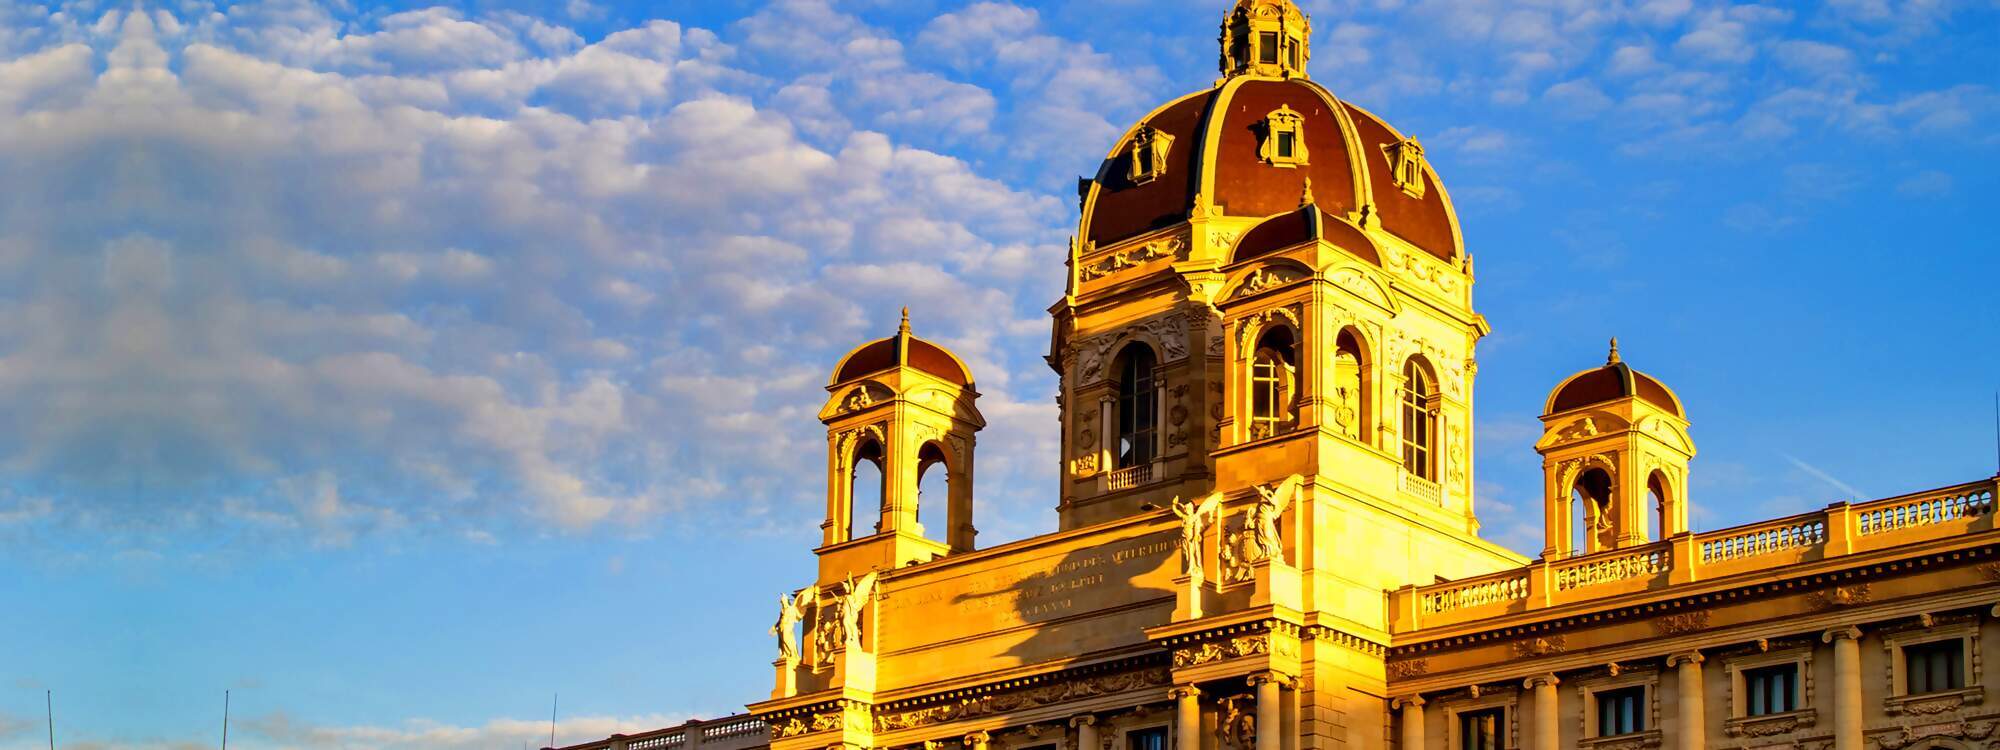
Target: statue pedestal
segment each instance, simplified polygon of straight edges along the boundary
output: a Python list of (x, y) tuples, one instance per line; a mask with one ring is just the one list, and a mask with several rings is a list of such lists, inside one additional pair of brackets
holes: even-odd
[(1298, 569), (1287, 563), (1271, 559), (1266, 559), (1251, 563), (1253, 587), (1250, 606), (1255, 607), (1273, 605), (1293, 611), (1301, 610), (1301, 576)]
[(1182, 621), (1199, 619), (1210, 609), (1207, 595), (1210, 588), (1205, 581), (1198, 584), (1194, 577), (1182, 574), (1174, 579), (1176, 599), (1173, 621)]
[(773, 663), (776, 671), (775, 686), (771, 696), (773, 700), (791, 697), (797, 694), (797, 675), (799, 663), (798, 658), (786, 659), (781, 658)]

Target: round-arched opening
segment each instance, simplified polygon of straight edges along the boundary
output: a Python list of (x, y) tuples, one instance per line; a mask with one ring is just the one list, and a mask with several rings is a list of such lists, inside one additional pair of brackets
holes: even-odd
[(1657, 541), (1663, 538), (1665, 533), (1672, 528), (1669, 518), (1669, 500), (1671, 496), (1664, 476), (1656, 470), (1648, 478), (1647, 486), (1648, 518), (1647, 541)]
[(1587, 554), (1613, 548), (1615, 544), (1610, 514), (1613, 482), (1610, 473), (1601, 468), (1592, 468), (1583, 472), (1572, 485), (1571, 496), (1575, 521), (1572, 528), (1573, 551), (1577, 554)]
[(1159, 389), (1156, 358), (1150, 346), (1136, 342), (1126, 346), (1120, 353), (1117, 361), (1116, 440), (1113, 445), (1115, 468), (1126, 468), (1151, 463), (1158, 453)]
[(885, 478), (884, 449), (879, 441), (869, 438), (856, 447), (851, 463), (849, 498), (851, 503), (849, 535), (852, 539), (860, 528), (872, 529), (868, 533), (878, 533), (881, 529), (881, 510), (885, 500), (886, 483)]
[(1251, 440), (1265, 438), (1293, 430), (1298, 423), (1299, 367), (1298, 339), (1290, 327), (1279, 326), (1270, 328), (1259, 335), (1252, 359), (1249, 382), (1251, 387), (1251, 415), (1250, 424)]
[(934, 541), (944, 542), (945, 527), (950, 501), (952, 477), (946, 454), (936, 442), (927, 442), (918, 451), (918, 498), (916, 511), (918, 522), (924, 531), (924, 536)]
[(1349, 439), (1368, 442), (1373, 421), (1369, 390), (1373, 377), (1369, 369), (1367, 356), (1358, 334), (1351, 328), (1341, 330), (1337, 337), (1333, 374), (1334, 423), (1338, 432)]

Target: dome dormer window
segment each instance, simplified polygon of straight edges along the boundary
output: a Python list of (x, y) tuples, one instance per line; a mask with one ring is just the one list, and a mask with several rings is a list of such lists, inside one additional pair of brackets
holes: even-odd
[(1308, 164), (1309, 155), (1303, 139), (1303, 116), (1288, 106), (1281, 107), (1267, 115), (1264, 125), (1265, 135), (1259, 155), (1265, 162), (1274, 166), (1294, 167)]
[(1397, 187), (1413, 198), (1422, 198), (1425, 192), (1424, 173), (1424, 151), (1416, 139), (1408, 138), (1399, 143), (1388, 146), (1386, 150), (1392, 166), (1392, 179)]
[(1167, 158), (1174, 140), (1172, 136), (1149, 126), (1143, 126), (1135, 133), (1130, 152), (1130, 167), (1128, 175), (1133, 184), (1145, 184), (1165, 173)]

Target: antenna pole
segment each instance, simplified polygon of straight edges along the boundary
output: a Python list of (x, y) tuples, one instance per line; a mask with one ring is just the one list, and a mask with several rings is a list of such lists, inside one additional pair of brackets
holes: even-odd
[(549, 748), (557, 747), (555, 739), (556, 735), (557, 708), (559, 704), (559, 692), (552, 695), (551, 723)]
[(222, 734), (222, 750), (227, 750), (228, 729), (229, 723), (230, 691), (225, 689), (225, 711), (223, 719)]
[(50, 750), (54, 750), (55, 744), (53, 730), (52, 690), (45, 690), (45, 706), (47, 714), (48, 734), (49, 744)]
[(1996, 451), (1996, 476), (2000, 476), (2000, 391), (1996, 391), (1995, 396), (1995, 435), (1996, 443), (1995, 447)]

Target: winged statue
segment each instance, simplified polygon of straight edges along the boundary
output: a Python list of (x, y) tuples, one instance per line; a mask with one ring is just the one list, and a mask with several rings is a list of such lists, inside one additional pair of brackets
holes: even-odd
[(1210, 524), (1218, 521), (1223, 497), (1222, 493), (1216, 492), (1196, 502), (1183, 501), (1177, 496), (1171, 502), (1172, 510), (1181, 521), (1181, 551), (1185, 569), (1198, 588), (1203, 578), (1201, 551), (1202, 534)]
[(816, 587), (809, 587), (792, 595), (779, 594), (779, 618), (770, 630), (778, 639), (781, 658), (788, 663), (795, 661), (798, 655), (798, 648), (794, 627), (803, 617), (805, 608), (816, 595)]
[(860, 619), (863, 608), (872, 600), (879, 572), (870, 570), (857, 582), (850, 573), (847, 580), (842, 609), (842, 627), (846, 646), (850, 649), (858, 649), (860, 644)]
[(1256, 487), (1259, 496), (1257, 502), (1249, 510), (1249, 524), (1254, 533), (1256, 548), (1264, 558), (1284, 563), (1284, 552), (1279, 529), (1279, 523), (1283, 513), (1294, 501), (1303, 483), (1303, 477), (1294, 473), (1278, 483), (1274, 488)]

